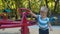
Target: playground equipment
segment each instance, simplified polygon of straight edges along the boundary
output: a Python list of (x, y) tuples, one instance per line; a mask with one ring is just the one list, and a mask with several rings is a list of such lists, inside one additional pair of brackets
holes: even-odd
[[(9, 28), (21, 27), (21, 34), (29, 34), (29, 30), (28, 26), (30, 26), (35, 25), (35, 21), (31, 20), (27, 20), (27, 16), (26, 18), (27, 14), (29, 14), (30, 10), (25, 8), (19, 8), (18, 11), (22, 16), (22, 17), (21, 21), (16, 21), (10, 20), (7, 18), (8, 17), (3, 14), (0, 15), (1, 16), (3, 16), (3, 19), (0, 20), (0, 29)], [(26, 12), (22, 12), (21, 10), (26, 10)]]

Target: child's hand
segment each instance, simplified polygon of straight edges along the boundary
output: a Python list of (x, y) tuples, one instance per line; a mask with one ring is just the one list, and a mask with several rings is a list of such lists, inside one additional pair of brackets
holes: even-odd
[(34, 14), (31, 10), (30, 13), (31, 14), (33, 15)]
[(53, 31), (52, 27), (51, 29), (50, 27), (50, 31)]

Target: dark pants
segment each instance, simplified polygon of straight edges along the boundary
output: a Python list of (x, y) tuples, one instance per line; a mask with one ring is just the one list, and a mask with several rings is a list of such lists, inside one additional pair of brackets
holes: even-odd
[(49, 34), (49, 29), (45, 30), (39, 29), (39, 34)]

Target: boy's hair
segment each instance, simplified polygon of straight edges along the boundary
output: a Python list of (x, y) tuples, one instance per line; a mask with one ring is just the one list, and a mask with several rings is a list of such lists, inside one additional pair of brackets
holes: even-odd
[(47, 12), (48, 12), (48, 8), (46, 6), (42, 6), (40, 10), (40, 11)]

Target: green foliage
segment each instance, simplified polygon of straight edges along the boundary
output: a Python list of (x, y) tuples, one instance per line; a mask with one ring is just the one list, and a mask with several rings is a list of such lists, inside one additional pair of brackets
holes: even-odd
[[(17, 8), (28, 8), (29, 6), (29, 1), (30, 1), (30, 5), (32, 6), (30, 6), (32, 11), (36, 13), (39, 13), (40, 9), (40, 8), (42, 5), (46, 5), (46, 4), (45, 0), (4, 0), (0, 0), (0, 13), (1, 11), (2, 13), (1, 8), (2, 10), (6, 8), (15, 9), (17, 10)], [(48, 2), (47, 3), (50, 10), (51, 11), (53, 12), (55, 4), (55, 0), (47, 0)], [(57, 14), (60, 13), (60, 11), (59, 8), (60, 10), (59, 5), (60, 7), (59, 3), (60, 5), (60, 1), (58, 4), (59, 6), (57, 6), (56, 11)]]

